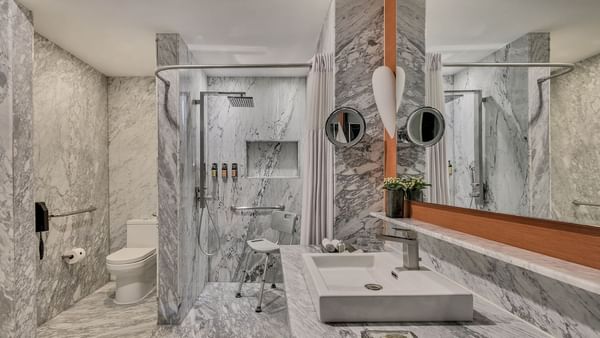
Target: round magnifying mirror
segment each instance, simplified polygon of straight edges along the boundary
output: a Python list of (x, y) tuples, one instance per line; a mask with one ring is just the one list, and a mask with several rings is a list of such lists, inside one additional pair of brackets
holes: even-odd
[(441, 140), (445, 130), (445, 122), (442, 113), (438, 110), (432, 107), (420, 107), (410, 114), (407, 120), (405, 131), (406, 138), (414, 144), (427, 147), (433, 146)]
[(365, 133), (366, 125), (365, 121), (361, 113), (356, 109), (348, 107), (341, 107), (334, 110), (327, 119), (325, 129), (327, 137), (335, 146), (348, 147), (355, 145), (362, 139)]

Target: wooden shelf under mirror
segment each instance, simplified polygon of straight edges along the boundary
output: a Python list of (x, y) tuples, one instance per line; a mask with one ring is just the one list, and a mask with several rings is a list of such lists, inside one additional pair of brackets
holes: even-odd
[(411, 202), (411, 218), (483, 238), (506, 244), (597, 269), (600, 269), (600, 227), (512, 215), (420, 202)]

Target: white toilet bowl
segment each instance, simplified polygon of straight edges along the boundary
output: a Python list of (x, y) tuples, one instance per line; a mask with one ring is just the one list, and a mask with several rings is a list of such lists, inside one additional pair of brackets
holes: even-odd
[(131, 304), (139, 302), (154, 291), (156, 284), (156, 252), (155, 248), (124, 248), (107, 256), (107, 270), (116, 277), (116, 290), (114, 302), (117, 304)]
[(127, 247), (110, 254), (106, 258), (107, 270), (115, 277), (116, 283), (116, 290), (114, 302), (117, 304), (131, 304), (139, 302), (152, 293), (157, 285), (157, 254), (156, 249), (158, 241), (158, 225), (155, 217), (150, 219), (134, 219), (127, 221)]

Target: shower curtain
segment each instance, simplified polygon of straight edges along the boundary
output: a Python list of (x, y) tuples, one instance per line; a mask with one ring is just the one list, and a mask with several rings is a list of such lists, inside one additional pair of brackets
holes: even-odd
[[(431, 185), (429, 192), (429, 203), (448, 204), (448, 176), (446, 154), (446, 144), (444, 135), (438, 143), (431, 147), (426, 148), (426, 167), (425, 178)], [(425, 104), (439, 110), (444, 116), (446, 120), (444, 97), (441, 54), (438, 53), (426, 54), (425, 71), (426, 78), (425, 81)]]
[(334, 147), (328, 140), (325, 133), (325, 122), (329, 114), (333, 111), (335, 103), (334, 80), (335, 58), (331, 53), (319, 53), (314, 56), (312, 67), (307, 79), (307, 111), (304, 128), (304, 137), (302, 171), (304, 177), (303, 184), (301, 228), (301, 245), (320, 244), (323, 238), (333, 238), (334, 208)]

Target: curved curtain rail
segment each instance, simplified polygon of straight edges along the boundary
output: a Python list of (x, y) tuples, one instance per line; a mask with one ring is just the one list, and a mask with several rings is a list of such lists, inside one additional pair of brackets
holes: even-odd
[(273, 206), (231, 206), (231, 210), (234, 211), (254, 210), (283, 210), (286, 208), (282, 205), (277, 205)]
[(170, 82), (159, 74), (164, 71), (168, 70), (199, 69), (233, 69), (256, 68), (311, 68), (313, 64), (309, 63), (286, 63), (282, 64), (240, 64), (218, 65), (173, 65), (157, 67), (155, 70), (154, 75), (163, 82), (166, 86), (170, 86)]
[(78, 214), (96, 211), (98, 209), (92, 205), (91, 207), (84, 209), (77, 210), (65, 213), (59, 214), (50, 214), (49, 216), (50, 218), (61, 217), (65, 217)]
[(564, 75), (573, 71), (575, 67), (575, 65), (571, 63), (480, 63), (477, 62), (473, 63), (444, 63), (443, 66), (446, 67), (532, 67), (555, 68), (564, 68), (557, 71), (548, 76), (538, 79), (539, 84), (551, 79)]
[(572, 203), (577, 206), (585, 206), (600, 207), (600, 204), (596, 203), (587, 202), (575, 200), (573, 200)]

